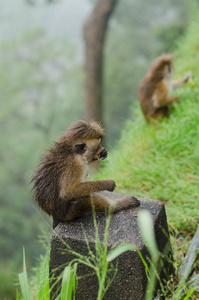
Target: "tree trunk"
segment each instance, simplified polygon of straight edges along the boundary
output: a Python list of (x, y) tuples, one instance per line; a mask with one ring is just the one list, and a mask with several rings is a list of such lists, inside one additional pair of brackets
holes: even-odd
[(86, 118), (90, 120), (103, 121), (102, 112), (103, 109), (102, 104), (103, 82), (102, 80), (103, 64), (103, 49), (107, 26), (109, 18), (116, 4), (117, 0), (96, 0), (93, 11), (87, 20), (84, 27), (85, 53), (85, 98)]

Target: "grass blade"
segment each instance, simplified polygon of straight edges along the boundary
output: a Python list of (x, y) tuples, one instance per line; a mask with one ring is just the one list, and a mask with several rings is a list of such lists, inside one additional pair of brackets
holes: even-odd
[(23, 272), (19, 274), (19, 281), (21, 289), (22, 295), (24, 300), (30, 300), (30, 291), (28, 281), (26, 266), (25, 255), (25, 251), (23, 248)]
[(136, 247), (133, 245), (129, 243), (125, 243), (127, 244), (123, 244), (109, 251), (108, 255), (107, 256), (107, 261), (109, 262), (113, 260), (123, 253), (130, 250), (136, 250)]
[(19, 293), (17, 288), (16, 293), (16, 300), (19, 300)]
[(49, 257), (47, 253), (44, 258), (44, 260), (42, 264), (42, 268), (37, 268), (37, 274), (38, 290), (39, 288), (38, 295), (38, 299), (41, 300), (50, 300), (50, 294), (49, 277)]
[(63, 274), (62, 285), (61, 292), (60, 297), (61, 295), (61, 300), (71, 300), (72, 296), (72, 293), (75, 289), (75, 281), (77, 266), (77, 264), (76, 263), (72, 269), (70, 265), (66, 267), (65, 268)]
[(142, 237), (152, 257), (156, 257), (160, 254), (159, 253), (156, 242), (155, 235), (153, 227), (153, 223), (152, 218), (150, 212), (146, 210), (143, 210), (139, 212), (138, 217), (138, 221), (141, 234)]

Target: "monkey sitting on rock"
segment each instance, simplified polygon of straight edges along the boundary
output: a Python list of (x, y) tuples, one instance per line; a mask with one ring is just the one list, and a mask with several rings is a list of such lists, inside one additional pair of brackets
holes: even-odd
[(139, 200), (132, 196), (127, 195), (116, 201), (112, 201), (98, 192), (106, 190), (113, 191), (116, 187), (114, 180), (107, 180), (87, 181), (89, 164), (97, 160), (106, 158), (108, 153), (106, 149), (101, 146), (101, 143), (104, 132), (100, 124), (93, 121), (75, 121), (64, 132), (59, 141), (52, 146), (44, 156), (41, 162), (36, 169), (32, 179), (35, 198), (39, 205), (44, 211), (53, 216), (54, 226), (60, 221), (70, 221), (80, 217), (86, 213), (92, 211), (92, 202), (96, 212), (104, 212), (110, 209), (112, 213), (130, 207), (135, 207), (139, 206)]
[(189, 74), (183, 78), (172, 82), (173, 70), (172, 62), (175, 58), (175, 56), (171, 54), (163, 54), (155, 59), (150, 68), (147, 74), (141, 82), (138, 92), (138, 96), (145, 119), (149, 122), (152, 119), (160, 120), (161, 118), (169, 115), (169, 106), (171, 103), (179, 100), (177, 96), (172, 96), (173, 90), (181, 86), (187, 82), (191, 76), (191, 74)]

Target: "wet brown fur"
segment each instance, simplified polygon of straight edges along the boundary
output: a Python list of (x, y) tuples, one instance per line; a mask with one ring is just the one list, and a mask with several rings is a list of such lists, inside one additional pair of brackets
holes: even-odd
[[(110, 208), (113, 212), (129, 206), (138, 206), (139, 204), (138, 200), (132, 196), (128, 196), (121, 199), (115, 204), (105, 197), (97, 193), (98, 192), (104, 190), (113, 191), (115, 187), (115, 183), (111, 180), (91, 181), (82, 182), (82, 178), (86, 172), (86, 168), (89, 163), (83, 155), (75, 153), (75, 144), (79, 142), (83, 142), (87, 143), (92, 142), (94, 143), (104, 135), (104, 131), (98, 123), (90, 121), (75, 121), (66, 130), (61, 137), (60, 140), (53, 145), (44, 156), (41, 162), (36, 169), (32, 180), (34, 193), (35, 198), (41, 208), (55, 219), (57, 220), (68, 221), (79, 217), (88, 211), (91, 211), (91, 201), (93, 201), (96, 211), (104, 211)], [(95, 151), (91, 154), (95, 156)]]
[[(148, 73), (141, 82), (139, 88), (138, 92), (138, 96), (145, 119), (149, 121), (152, 119), (160, 120), (161, 118), (169, 115), (169, 106), (173, 101), (178, 101), (178, 97), (169, 95), (169, 88), (172, 90), (182, 85), (187, 82), (190, 76), (186, 76), (185, 78), (179, 79), (173, 82), (171, 80), (171, 75), (168, 74), (168, 78), (165, 78), (165, 67), (170, 67), (171, 70), (173, 70), (172, 62), (175, 58), (175, 56), (171, 54), (163, 54), (154, 60), (150, 68)], [(155, 101), (153, 100), (155, 96)]]

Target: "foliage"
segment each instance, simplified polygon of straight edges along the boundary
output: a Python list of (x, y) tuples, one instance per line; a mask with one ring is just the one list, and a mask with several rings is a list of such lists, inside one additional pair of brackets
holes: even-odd
[(143, 0), (138, 1), (124, 0), (118, 2), (113, 17), (107, 37), (105, 52), (104, 89), (104, 114), (107, 136), (111, 144), (117, 140), (120, 135), (121, 130), (127, 118), (134, 118), (134, 112), (128, 108), (136, 101), (138, 85), (141, 79), (147, 71), (151, 62), (156, 57), (166, 51), (172, 52), (178, 40), (182, 35), (187, 27), (187, 25), (192, 19), (198, 8), (197, 1), (193, 0), (189, 1), (184, 0), (166, 1), (163, 2), (156, 0), (151, 1)]
[(160, 265), (160, 254), (156, 243), (155, 234), (153, 227), (153, 224), (152, 217), (149, 211), (145, 210), (143, 210), (138, 214), (138, 218), (139, 226), (142, 238), (149, 251), (151, 258), (151, 264), (149, 273), (149, 277), (147, 285), (146, 292), (145, 300), (151, 300), (153, 297), (154, 292), (157, 280), (158, 275), (157, 271), (158, 267), (158, 262)]
[[(30, 291), (28, 283), (27, 273), (26, 266), (25, 256), (25, 252), (23, 252), (23, 272), (19, 274), (19, 280), (20, 284), (23, 297), (21, 298), (24, 300), (30, 300)], [(18, 293), (17, 291), (17, 298), (19, 298)]]
[(178, 58), (176, 64), (176, 74), (181, 75), (189, 70), (193, 70), (194, 78), (184, 87), (177, 92), (181, 100), (173, 106), (170, 117), (158, 123), (147, 125), (137, 104), (136, 118), (134, 122), (127, 122), (122, 138), (118, 145), (117, 149), (111, 153), (110, 158), (101, 172), (99, 178), (112, 177), (116, 182), (120, 191), (141, 196), (148, 198), (153, 198), (168, 202), (166, 206), (170, 226), (177, 228), (182, 231), (185, 230), (191, 231), (196, 228), (198, 221), (198, 213), (195, 208), (198, 201), (198, 183), (199, 139), (199, 113), (199, 88), (198, 81), (199, 71), (197, 61), (199, 60), (197, 36), (199, 23), (197, 18), (190, 27), (184, 39), (179, 41), (179, 47), (177, 52)]
[(178, 23), (174, 23), (169, 26), (167, 25), (161, 26), (155, 30), (155, 34), (158, 38), (159, 40), (164, 41), (164, 52), (167, 53), (168, 53), (174, 50), (176, 46), (177, 42), (178, 39), (183, 36), (186, 31), (187, 27), (187, 21), (183, 19), (182, 21)]
[[(35, 242), (41, 229), (40, 225), (44, 226), (44, 217), (36, 212), (37, 208), (32, 201), (31, 188), (29, 184), (34, 169), (38, 163), (41, 154), (51, 141), (58, 138), (70, 122), (81, 117), (82, 105), (80, 96), (82, 91), (80, 66), (76, 63), (74, 55), (74, 47), (65, 40), (49, 40), (42, 30), (35, 30), (25, 34), (19, 39), (0, 44), (0, 84), (1, 94), (0, 98), (1, 104), (0, 118), (1, 136), (0, 161), (1, 165), (0, 182), (0, 196), (1, 208), (0, 213), (1, 229), (0, 234), (1, 262), (2, 270), (12, 268), (12, 272), (18, 270), (20, 264), (22, 247), (26, 244), (27, 262), (32, 262), (41, 250)], [(5, 286), (0, 285), (0, 293), (3, 297)], [(49, 227), (49, 219), (46, 218), (47, 222)]]
[[(191, 82), (192, 88), (196, 87), (194, 83), (194, 82), (198, 82), (198, 75), (199, 71), (197, 62), (199, 61), (199, 45), (197, 37), (198, 37), (198, 28), (199, 16), (197, 15), (189, 26), (185, 36), (180, 38), (177, 43), (177, 50), (178, 48), (177, 55), (176, 68), (178, 72), (179, 75), (183, 75), (184, 72), (192, 71), (194, 78), (195, 79)], [(195, 90), (197, 93), (197, 88)]]
[[(37, 284), (35, 284), (33, 289), (31, 289), (30, 284), (31, 281), (28, 279), (25, 256), (25, 250), (23, 253), (23, 272), (19, 274), (19, 280), (21, 295), (17, 289), (16, 294), (16, 300), (29, 300), (33, 299), (38, 300), (50, 300), (50, 296), (51, 288), (50, 290), (49, 269), (49, 255), (46, 254), (45, 257), (40, 257), (40, 266), (36, 270)], [(62, 279), (61, 290), (60, 295), (55, 300), (62, 300), (71, 299), (72, 295), (72, 291), (74, 291), (75, 287), (75, 280), (76, 276), (77, 264), (74, 264), (74, 267), (66, 266), (61, 277)]]
[(122, 138), (116, 150), (110, 154), (106, 166), (101, 172), (99, 178), (111, 178), (115, 180), (117, 184), (117, 190), (127, 193), (148, 198), (152, 198), (167, 202), (166, 208), (170, 225), (179, 229), (191, 231), (196, 227), (199, 220), (197, 211), (195, 207), (198, 202), (198, 174), (199, 146), (198, 141), (199, 133), (198, 129), (199, 121), (198, 108), (199, 110), (198, 85), (194, 88), (191, 87), (183, 88), (184, 94), (180, 94), (181, 102), (176, 104), (169, 119), (164, 120), (158, 124), (154, 124), (150, 125), (146, 124), (140, 111), (137, 110), (136, 122), (128, 122)]
[(183, 75), (188, 71), (192, 71), (195, 77), (185, 86), (176, 91), (180, 98), (180, 102), (173, 105), (170, 117), (158, 123), (150, 124), (146, 124), (139, 107), (139, 103), (134, 111), (135, 121), (128, 121), (121, 140), (118, 144), (116, 150), (111, 153), (107, 162), (98, 177), (103, 178), (109, 177), (115, 180), (120, 191), (148, 198), (152, 198), (167, 202), (166, 207), (170, 226), (177, 229), (182, 232), (184, 230), (191, 232), (196, 229), (197, 224), (199, 220), (198, 213), (195, 208), (199, 201), (198, 195), (199, 169), (199, 113), (199, 86), (198, 82), (199, 76), (199, 71), (197, 61), (199, 61), (198, 46), (198, 41), (197, 37), (198, 31), (198, 16), (189, 28), (185, 37), (178, 42), (178, 51), (176, 51), (177, 57), (175, 65), (176, 71), (176, 77)]

